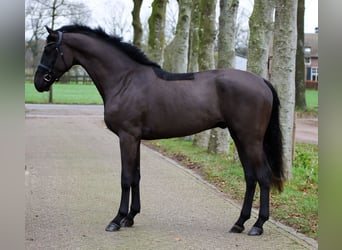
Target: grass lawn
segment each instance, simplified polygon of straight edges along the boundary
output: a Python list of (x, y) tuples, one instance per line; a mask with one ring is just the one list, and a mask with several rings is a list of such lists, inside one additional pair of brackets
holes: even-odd
[[(53, 84), (53, 103), (78, 104), (103, 104), (102, 100), (94, 84), (89, 85), (85, 85), (69, 83), (70, 84)], [(40, 93), (36, 91), (34, 85), (31, 83), (25, 83), (25, 102), (30, 103), (48, 103), (49, 92)], [(318, 108), (318, 90), (306, 90), (306, 100), (309, 111), (317, 112)]]
[(306, 102), (308, 111), (313, 111), (317, 112), (318, 110), (318, 92), (317, 90), (313, 90), (307, 89), (305, 93), (306, 98)]
[[(88, 85), (83, 85), (75, 84), (69, 83), (71, 84), (53, 84), (53, 103), (61, 104), (59, 103), (68, 104), (103, 104), (102, 99), (98, 92), (94, 84)], [(49, 97), (49, 93), (47, 92), (40, 93), (35, 89), (34, 84), (30, 83), (25, 83), (25, 103), (48, 103)]]

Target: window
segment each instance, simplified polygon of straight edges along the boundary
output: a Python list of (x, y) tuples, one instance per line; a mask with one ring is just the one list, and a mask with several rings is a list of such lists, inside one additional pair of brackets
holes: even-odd
[(314, 81), (318, 81), (318, 68), (317, 67), (313, 67), (312, 69), (311, 67), (311, 80)]
[(305, 57), (305, 63), (306, 65), (310, 65), (311, 63), (311, 58), (309, 57)]
[(306, 74), (306, 80), (311, 81), (318, 81), (318, 68), (316, 67), (307, 67)]

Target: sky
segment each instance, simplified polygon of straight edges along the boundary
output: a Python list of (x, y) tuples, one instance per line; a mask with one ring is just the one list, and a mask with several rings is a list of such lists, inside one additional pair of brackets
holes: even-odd
[(315, 28), (318, 27), (318, 0), (305, 0), (305, 18), (304, 22), (305, 22), (304, 32), (307, 33), (313, 33), (315, 32)]
[[(83, 0), (83, 2), (87, 4), (93, 11), (93, 18), (104, 16), (110, 6), (119, 6), (124, 9), (124, 13), (130, 17), (131, 13), (130, 13), (133, 7), (133, 1), (123, 0)], [(305, 33), (314, 33), (316, 27), (318, 27), (318, 0), (305, 0)], [(151, 4), (154, 0), (144, 0), (141, 12), (141, 20), (147, 20), (151, 12)], [(253, 0), (240, 0), (240, 5), (248, 10), (252, 11), (253, 5)], [(170, 4), (177, 1), (174, 0), (169, 0)], [(96, 23), (96, 21), (93, 22)]]
[[(132, 18), (131, 16), (131, 12), (133, 8), (133, 1), (129, 0), (82, 0), (81, 2), (87, 5), (92, 12), (91, 16), (87, 25), (94, 27), (100, 26), (110, 33), (112, 32), (107, 28), (112, 26), (108, 25), (113, 17), (117, 20), (114, 22), (119, 22), (128, 28), (121, 33), (121, 34), (116, 31), (114, 32), (118, 35), (123, 36), (125, 40), (131, 40), (133, 36), (132, 32), (131, 23)], [(314, 33), (316, 27), (318, 27), (318, 0), (305, 0), (305, 22), (304, 33)], [(141, 22), (146, 24), (151, 12), (151, 5), (154, 0), (143, 0), (143, 3), (141, 11)], [(168, 18), (177, 19), (177, 0), (169, 0), (168, 11)], [(240, 0), (240, 6), (246, 10), (251, 14), (253, 7), (253, 0)], [(248, 21), (246, 18), (246, 25), (248, 28)]]

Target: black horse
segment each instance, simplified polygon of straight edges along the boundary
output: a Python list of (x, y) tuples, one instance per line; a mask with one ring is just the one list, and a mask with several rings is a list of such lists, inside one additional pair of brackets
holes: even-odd
[[(54, 31), (48, 28), (47, 42), (34, 79), (36, 89), (40, 92), (49, 90), (50, 86), (74, 65), (82, 65), (95, 84), (103, 100), (104, 106), (104, 119), (108, 128), (119, 136), (120, 142), (122, 169), (121, 182), (122, 193), (120, 207), (117, 215), (106, 228), (107, 231), (117, 231), (123, 226), (132, 226), (135, 215), (140, 212), (140, 196), (139, 192), (140, 172), (140, 143), (143, 138), (147, 140), (163, 138), (180, 137), (217, 127), (228, 128), (237, 148), (244, 171), (246, 183), (246, 192), (240, 216), (229, 232), (240, 233), (244, 230), (244, 222), (250, 218), (253, 199), (257, 182), (260, 187), (260, 208), (258, 218), (248, 235), (262, 235), (263, 225), (269, 218), (269, 195), (271, 185), (281, 191), (283, 186), (282, 139), (279, 123), (279, 101), (276, 92), (270, 83), (264, 79), (252, 73), (232, 69), (207, 71), (194, 73), (175, 74), (164, 71), (159, 65), (149, 60), (140, 49), (116, 37), (107, 35), (101, 28), (93, 29), (80, 25), (70, 25)], [(132, 194), (131, 206), (129, 210), (130, 190)]]

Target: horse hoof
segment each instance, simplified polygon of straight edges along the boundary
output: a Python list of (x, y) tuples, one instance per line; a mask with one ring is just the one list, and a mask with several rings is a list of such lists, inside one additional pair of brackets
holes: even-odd
[(106, 228), (105, 230), (109, 232), (119, 231), (118, 230), (120, 229), (120, 225), (117, 224), (113, 222), (111, 222)]
[(252, 227), (250, 231), (248, 233), (249, 236), (259, 236), (263, 234), (263, 229), (258, 227), (254, 227), (256, 226)]
[(130, 219), (126, 217), (122, 219), (120, 223), (120, 226), (123, 227), (129, 227), (133, 226), (134, 222), (134, 220), (132, 219)]
[(229, 232), (232, 233), (240, 233), (244, 231), (244, 227), (242, 226), (234, 225), (230, 230)]

